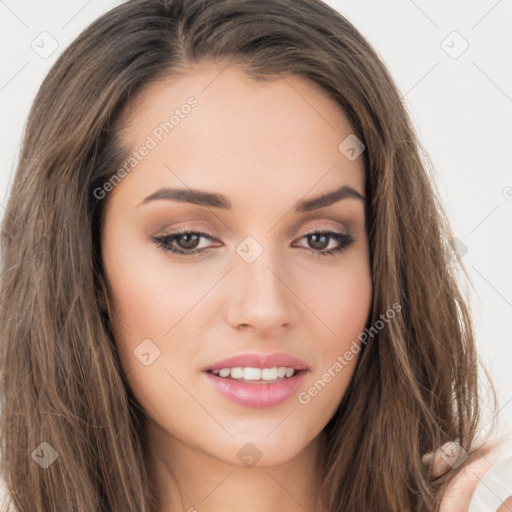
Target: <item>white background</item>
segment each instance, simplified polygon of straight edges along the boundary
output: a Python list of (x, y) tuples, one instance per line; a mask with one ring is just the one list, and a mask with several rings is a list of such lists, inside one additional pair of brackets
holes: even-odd
[[(454, 234), (467, 249), (463, 257), (474, 289), (469, 289), (480, 357), (491, 373), (499, 394), (499, 417), (503, 431), (512, 432), (512, 338), (509, 322), (512, 318), (512, 168), (510, 154), (512, 137), (512, 0), (449, 1), (429, 0), (329, 0), (329, 4), (346, 16), (370, 42), (388, 67), (402, 94), (421, 141), (432, 159), (437, 175), (437, 183), (452, 221)], [(95, 18), (121, 2), (101, 0), (44, 0), (38, 1), (0, 0), (0, 43), (3, 50), (0, 57), (0, 98), (2, 117), (0, 129), (0, 216), (6, 202), (15, 167), (23, 126), (34, 96), (44, 76), (63, 49)], [(46, 30), (58, 43), (58, 49), (46, 59), (40, 57), (30, 46)], [(466, 44), (470, 45), (466, 51), (454, 59)]]

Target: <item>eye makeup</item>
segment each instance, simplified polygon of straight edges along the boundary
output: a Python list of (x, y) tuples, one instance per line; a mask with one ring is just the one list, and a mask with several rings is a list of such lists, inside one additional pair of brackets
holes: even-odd
[[(202, 238), (216, 242), (221, 243), (218, 239), (203, 231), (185, 227), (174, 231), (157, 236), (151, 236), (152, 240), (158, 245), (156, 246), (166, 252), (185, 257), (193, 257), (214, 249), (210, 246), (197, 249), (198, 242)], [(306, 238), (309, 244), (317, 244), (320, 240), (320, 245), (328, 241), (327, 246), (329, 246), (331, 240), (337, 241), (337, 246), (328, 250), (322, 249), (318, 250), (314, 248), (311, 249), (313, 254), (321, 256), (332, 256), (343, 253), (354, 243), (355, 239), (353, 235), (342, 231), (316, 229), (304, 234), (299, 240)], [(179, 247), (178, 242), (185, 242), (186, 246), (191, 240), (193, 247)]]

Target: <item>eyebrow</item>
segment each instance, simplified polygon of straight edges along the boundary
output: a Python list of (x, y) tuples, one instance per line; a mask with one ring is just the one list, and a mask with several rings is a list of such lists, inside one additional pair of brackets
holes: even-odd
[[(138, 206), (157, 200), (172, 200), (182, 202), (186, 202), (213, 208), (219, 208), (229, 210), (233, 209), (231, 203), (227, 197), (221, 194), (191, 189), (183, 189), (161, 188), (143, 200)], [(329, 206), (341, 200), (349, 198), (359, 199), (366, 203), (365, 197), (352, 187), (345, 185), (335, 190), (312, 199), (298, 201), (293, 207), (296, 213), (303, 213)]]

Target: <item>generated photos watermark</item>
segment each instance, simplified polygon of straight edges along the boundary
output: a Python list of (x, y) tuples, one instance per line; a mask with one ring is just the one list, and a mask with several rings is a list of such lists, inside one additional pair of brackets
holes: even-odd
[(167, 134), (171, 133), (193, 109), (198, 106), (198, 100), (192, 96), (187, 99), (187, 102), (183, 104), (178, 108), (174, 109), (173, 113), (168, 120), (163, 121), (157, 126), (152, 131), (147, 137), (145, 141), (137, 150), (133, 151), (125, 162), (109, 179), (104, 182), (102, 186), (94, 189), (93, 194), (97, 200), (101, 200), (105, 198), (108, 192), (111, 192), (122, 180), (128, 174), (161, 142)]
[(397, 312), (401, 311), (402, 307), (400, 303), (396, 302), (386, 312), (380, 315), (380, 319), (376, 321), (374, 325), (369, 328), (365, 328), (353, 341), (349, 349), (345, 351), (342, 355), (338, 355), (336, 361), (324, 372), (320, 378), (305, 391), (298, 393), (297, 398), (300, 404), (306, 405), (325, 388), (328, 383), (340, 373), (361, 350), (362, 345), (366, 345), (369, 339), (374, 337), (387, 323), (395, 317)]

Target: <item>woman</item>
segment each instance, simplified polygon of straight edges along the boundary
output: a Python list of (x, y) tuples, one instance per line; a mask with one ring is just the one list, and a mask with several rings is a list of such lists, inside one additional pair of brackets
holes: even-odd
[(477, 483), (466, 476), (488, 472), (491, 446), (480, 441), (476, 354), (468, 309), (456, 285), (455, 271), (445, 247), (453, 248), (450, 229), (420, 157), (420, 147), (392, 79), (368, 43), (343, 16), (319, 1), (214, 1), (130, 0), (99, 18), (64, 51), (41, 86), (29, 118), (18, 169), (2, 225), (1, 349), (2, 469), (16, 511), (141, 511), (148, 512), (238, 510), (398, 511), (467, 510)]

